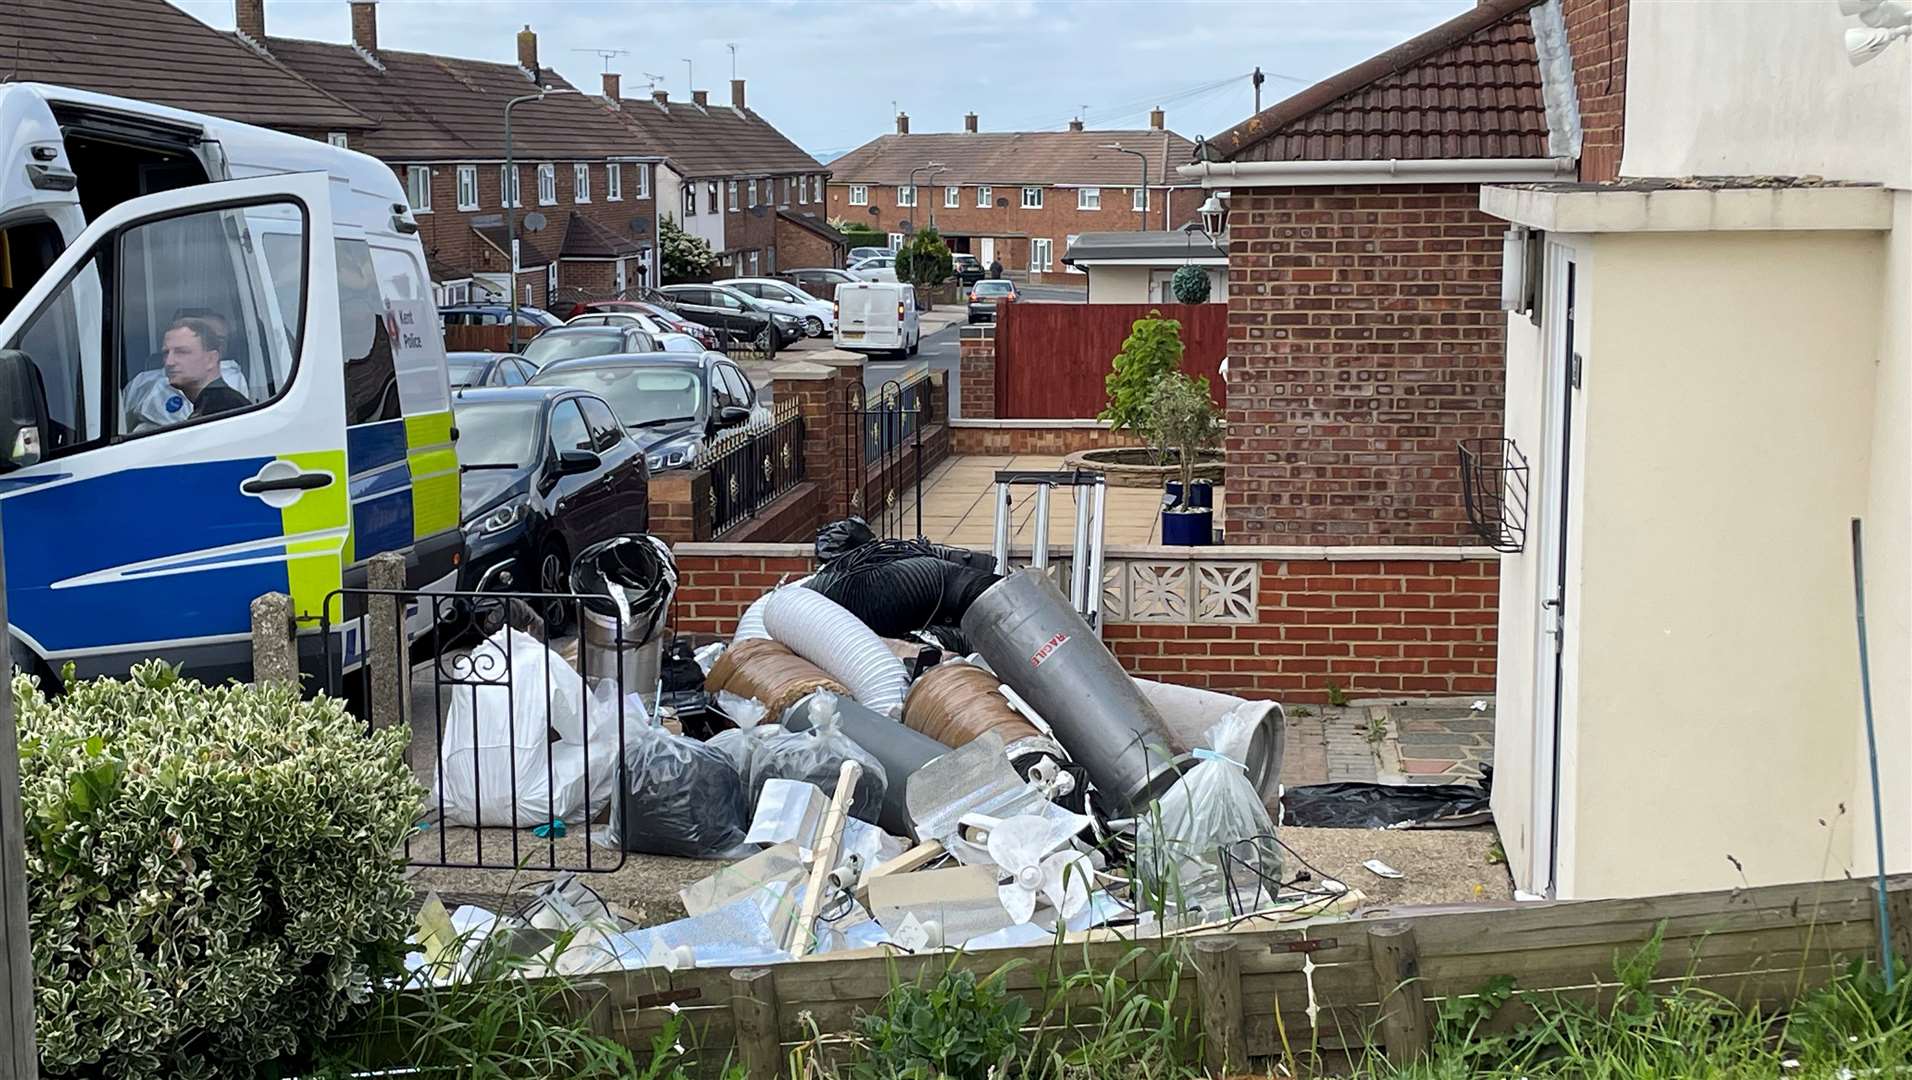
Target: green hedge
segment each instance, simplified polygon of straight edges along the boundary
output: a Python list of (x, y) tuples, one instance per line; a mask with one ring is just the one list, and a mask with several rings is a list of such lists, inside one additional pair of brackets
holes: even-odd
[(46, 1076), (127, 1077), (256, 1077), (263, 1062), (300, 1056), (336, 1025), (351, 1000), (398, 970), (411, 921), (402, 845), (421, 808), (420, 790), (403, 758), (407, 732), (396, 728), (370, 734), (334, 700), (305, 701), (293, 687), (203, 686), (150, 662), (126, 679), (77, 682), (51, 700), (23, 675), (12, 681), (20, 745), (38, 1037)]

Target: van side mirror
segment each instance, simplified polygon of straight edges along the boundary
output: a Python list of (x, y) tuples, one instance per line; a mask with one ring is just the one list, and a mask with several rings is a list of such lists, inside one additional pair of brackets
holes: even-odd
[(43, 380), (37, 367), (26, 353), (16, 350), (0, 350), (0, 473), (39, 463), (48, 448), (50, 423)]

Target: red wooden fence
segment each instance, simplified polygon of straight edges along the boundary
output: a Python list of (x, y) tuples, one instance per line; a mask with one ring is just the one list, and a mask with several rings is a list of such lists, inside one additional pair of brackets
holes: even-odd
[[(508, 325), (452, 325), (442, 328), (447, 352), (469, 351), (500, 352), (509, 351), (510, 337)], [(521, 327), (519, 337), (520, 348), (534, 336), (535, 329)]]
[(1092, 419), (1107, 406), (1105, 379), (1134, 321), (1154, 313), (1179, 320), (1185, 352), (1181, 369), (1190, 375), (1207, 376), (1217, 403), (1225, 403), (1225, 391), (1218, 373), (1227, 345), (1227, 304), (1061, 304), (1022, 302), (999, 305), (995, 336), (997, 417), (1005, 419)]

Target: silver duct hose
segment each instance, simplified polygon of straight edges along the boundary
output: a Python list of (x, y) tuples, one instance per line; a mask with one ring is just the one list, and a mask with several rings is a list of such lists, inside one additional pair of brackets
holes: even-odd
[(1000, 678), (1043, 717), (1073, 760), (1082, 766), (1099, 791), (1125, 809), (1138, 809), (1170, 787), (1190, 763), (1161, 716), (1061, 592), (1043, 571), (1027, 569), (1008, 576), (984, 592), (971, 606), (960, 624), (964, 635)]

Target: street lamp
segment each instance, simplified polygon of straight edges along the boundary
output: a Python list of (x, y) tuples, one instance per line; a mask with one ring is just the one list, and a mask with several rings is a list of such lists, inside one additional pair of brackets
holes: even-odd
[(1145, 231), (1147, 223), (1148, 158), (1143, 152), (1127, 148), (1118, 143), (1113, 144), (1105, 144), (1100, 148), (1130, 154), (1141, 160), (1141, 186), (1139, 190), (1142, 192), (1143, 204), (1138, 221), (1138, 231)]
[[(909, 172), (913, 204), (912, 209), (921, 209), (920, 189), (915, 181), (917, 173), (929, 170), (931, 180), (936, 174), (944, 169), (943, 163), (933, 161), (918, 167), (912, 168)], [(933, 226), (933, 218), (934, 204), (929, 208), (930, 214), (929, 224)]]
[(509, 332), (510, 352), (518, 352), (518, 304), (517, 297), (518, 247), (516, 229), (516, 209), (521, 197), (521, 187), (514, 159), (511, 125), (511, 109), (521, 103), (544, 100), (547, 96), (564, 95), (581, 95), (582, 91), (575, 89), (558, 89), (540, 88), (537, 93), (518, 96), (507, 101), (504, 107), (505, 170), (508, 180), (502, 193), (506, 212), (509, 270)]

